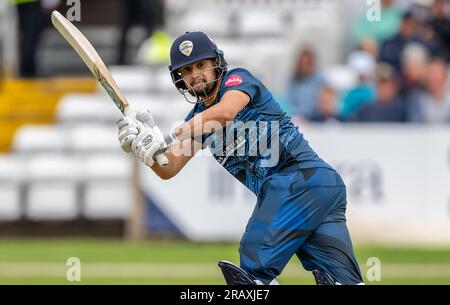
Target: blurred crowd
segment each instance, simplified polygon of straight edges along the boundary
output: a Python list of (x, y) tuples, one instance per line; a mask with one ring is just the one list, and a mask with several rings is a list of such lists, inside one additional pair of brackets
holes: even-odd
[(319, 68), (316, 52), (311, 46), (301, 46), (296, 60), (294, 73), (290, 80), (285, 96), (288, 110), (296, 121), (330, 122), (334, 121), (351, 122), (385, 122), (450, 123), (450, 94), (448, 80), (450, 53), (450, 0), (404, 1), (401, 6), (398, 1), (381, 0), (381, 21), (371, 22), (365, 13), (356, 19), (349, 34), (354, 47), (348, 56), (346, 62), (347, 69), (352, 72), (356, 79), (353, 86), (346, 90), (340, 90), (334, 87), (332, 83), (328, 82), (324, 71)]
[[(329, 81), (326, 69), (321, 69), (317, 52), (312, 46), (302, 45), (294, 62), (294, 72), (290, 79), (283, 100), (286, 108), (295, 121), (307, 121), (324, 122), (331, 121), (354, 122), (405, 122), (428, 123), (450, 123), (450, 95), (448, 83), (448, 76), (450, 56), (450, 0), (380, 0), (380, 21), (369, 20), (366, 10), (356, 18), (348, 32), (348, 41), (353, 45), (345, 61), (346, 68), (353, 77), (352, 86), (344, 89)], [(130, 1), (120, 0), (120, 33), (117, 45), (117, 55), (116, 64), (145, 63), (168, 63), (168, 52), (172, 39), (165, 29), (164, 8), (164, 0), (138, 0)], [(17, 5), (19, 30), (20, 60), (19, 74), (23, 77), (35, 77), (39, 74), (36, 65), (36, 53), (40, 36), (44, 27), (48, 26), (50, 11), (65, 3), (58, 0), (9, 0)], [(135, 60), (130, 61), (128, 41), (127, 37), (131, 28), (137, 24), (145, 28), (147, 40), (142, 43)]]
[[(127, 56), (128, 44), (128, 35), (133, 26), (139, 25), (144, 29), (146, 40), (141, 42), (142, 46), (137, 55), (141, 62), (165, 62), (169, 59), (166, 51), (171, 42), (169, 35), (163, 30), (164, 26), (164, 0), (135, 0), (131, 1), (123, 0), (119, 0), (120, 17), (117, 23), (120, 31), (117, 44), (117, 57), (116, 64), (121, 65), (130, 64), (129, 56)], [(63, 12), (67, 10), (69, 4), (74, 6), (76, 2), (68, 2), (60, 0), (7, 0), (16, 7), (18, 22), (17, 20), (19, 39), (19, 69), (18, 73), (21, 77), (28, 78), (40, 77), (39, 68), (37, 58), (37, 54), (41, 37), (46, 27), (50, 27), (50, 15), (52, 10), (59, 9)], [(104, 4), (107, 5), (106, 0)]]

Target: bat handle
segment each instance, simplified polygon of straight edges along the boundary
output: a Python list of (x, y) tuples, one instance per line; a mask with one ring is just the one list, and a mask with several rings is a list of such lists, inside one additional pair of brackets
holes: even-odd
[(155, 157), (157, 162), (159, 166), (164, 167), (168, 165), (169, 164), (169, 160), (168, 159), (163, 153), (160, 153)]
[[(171, 130), (168, 134), (163, 135), (165, 143), (167, 144), (167, 148), (164, 151), (166, 150), (172, 145), (178, 144), (179, 142), (175, 135)], [(163, 167), (168, 165), (169, 161), (166, 156), (162, 153), (158, 153), (156, 156), (156, 161), (157, 161), (159, 165)]]
[(164, 140), (167, 145), (166, 149), (162, 150), (162, 152), (157, 153), (155, 157), (158, 164), (162, 167), (166, 166), (169, 164), (169, 160), (167, 158), (163, 153), (172, 145), (178, 144), (179, 142), (175, 135), (171, 130), (168, 134), (163, 135), (164, 139)]

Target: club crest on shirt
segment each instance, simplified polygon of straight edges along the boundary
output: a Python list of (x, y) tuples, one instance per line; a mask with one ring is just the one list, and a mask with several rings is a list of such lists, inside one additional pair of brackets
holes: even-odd
[(193, 48), (193, 43), (191, 41), (187, 40), (180, 43), (179, 48), (180, 52), (186, 56), (190, 56), (192, 52)]
[(233, 74), (234, 75), (229, 76), (225, 82), (225, 86), (228, 87), (239, 85), (243, 82), (243, 80), (241, 76)]

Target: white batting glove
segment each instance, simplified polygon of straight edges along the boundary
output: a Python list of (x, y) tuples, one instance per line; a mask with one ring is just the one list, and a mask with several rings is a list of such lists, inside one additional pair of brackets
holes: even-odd
[(138, 124), (134, 119), (124, 116), (123, 118), (119, 120), (116, 124), (118, 128), (118, 136), (121, 147), (126, 153), (130, 153), (132, 151), (131, 148), (132, 141), (136, 139), (136, 138), (139, 133), (139, 129)]
[(136, 116), (138, 123), (141, 123), (139, 127), (139, 133), (136, 138), (132, 141), (131, 148), (137, 158), (141, 160), (145, 164), (151, 167), (155, 161), (154, 156), (155, 158), (156, 153), (167, 148), (167, 144), (165, 143), (164, 138), (160, 130), (154, 123), (153, 117), (149, 111), (137, 111)]

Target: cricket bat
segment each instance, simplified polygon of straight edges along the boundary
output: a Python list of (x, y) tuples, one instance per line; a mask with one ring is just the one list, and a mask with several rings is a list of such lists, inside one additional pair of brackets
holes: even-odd
[[(106, 66), (92, 45), (87, 39), (73, 24), (57, 11), (53, 11), (51, 17), (53, 25), (78, 54), (92, 73), (108, 94), (114, 103), (125, 116), (135, 118), (135, 113), (129, 103), (123, 95)], [(168, 159), (161, 152), (155, 156), (156, 160), (160, 166), (164, 166), (168, 165)]]

